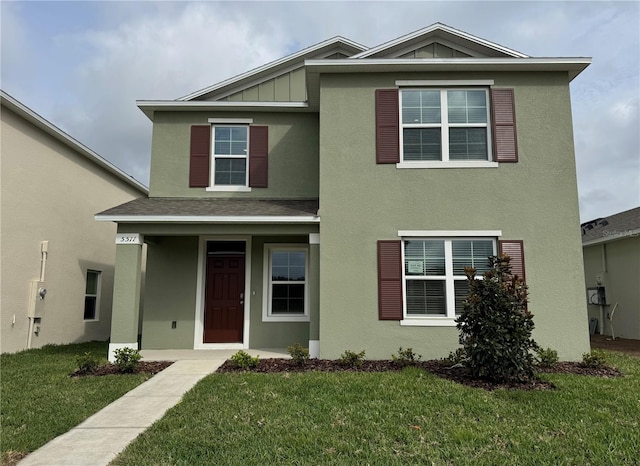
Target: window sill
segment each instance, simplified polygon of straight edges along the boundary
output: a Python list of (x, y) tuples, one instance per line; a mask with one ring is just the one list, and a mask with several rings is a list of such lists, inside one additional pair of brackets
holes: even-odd
[(286, 316), (282, 315), (274, 316), (263, 315), (262, 322), (309, 322), (310, 320), (309, 315), (293, 316)]
[(252, 188), (251, 187), (243, 186), (211, 186), (206, 188), (206, 191), (211, 192), (251, 192)]
[(496, 168), (499, 166), (499, 162), (487, 161), (450, 161), (446, 162), (436, 161), (419, 161), (417, 162), (401, 162), (396, 164), (396, 168), (403, 169), (411, 168), (413, 169), (420, 168), (418, 169), (431, 168), (441, 169), (448, 168)]
[(419, 326), (442, 327), (455, 327), (456, 325), (455, 318), (441, 317), (428, 317), (424, 318), (406, 318), (400, 321), (400, 326)]

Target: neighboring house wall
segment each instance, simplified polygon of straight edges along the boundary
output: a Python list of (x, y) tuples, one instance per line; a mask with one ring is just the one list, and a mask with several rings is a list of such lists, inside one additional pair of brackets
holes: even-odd
[[(186, 113), (158, 112), (155, 116), (153, 130), (150, 184), (150, 197), (233, 197), (278, 198), (318, 198), (318, 115), (306, 113), (272, 113), (192, 112)], [(208, 118), (251, 118), (254, 125), (268, 125), (268, 160), (269, 182), (268, 188), (255, 188), (246, 193), (233, 192), (207, 191), (203, 188), (189, 188), (189, 177), (190, 127), (196, 125), (208, 125)]]
[[(456, 327), (406, 327), (395, 321), (378, 320), (378, 287), (376, 247), (377, 240), (399, 240), (398, 230), (501, 230), (503, 238), (524, 241), (527, 283), (530, 291), (530, 306), (536, 327), (533, 336), (542, 346), (555, 348), (563, 359), (579, 359), (589, 346), (586, 328), (582, 262), (569, 88), (567, 73), (404, 74), (321, 75), (320, 144), (321, 257), (320, 298), (321, 307), (320, 334), (322, 357), (335, 358), (345, 349), (362, 350), (371, 358), (388, 358), (400, 346), (429, 351), (429, 357), (442, 357), (455, 348), (458, 341)], [(376, 165), (375, 89), (395, 88), (395, 80), (427, 79), (442, 80), (494, 79), (496, 87), (514, 88), (519, 154), (519, 163), (502, 163), (495, 168), (399, 169), (394, 164)]]
[(617, 304), (613, 320), (613, 333), (615, 337), (634, 339), (640, 340), (640, 293), (638, 289), (638, 277), (640, 277), (640, 236), (633, 236), (625, 238), (584, 247), (585, 286), (590, 289), (597, 286), (596, 275), (602, 276), (605, 289), (607, 304), (603, 310), (604, 326), (600, 327), (601, 323), (600, 306), (589, 304), (588, 309), (590, 318), (595, 318), (599, 320), (599, 326), (605, 335), (612, 335), (611, 323), (608, 318), (610, 313)]
[[(45, 274), (46, 296), (37, 334), (32, 335), (32, 348), (51, 343), (57, 344), (108, 338), (111, 321), (112, 293), (115, 257), (115, 225), (95, 222), (93, 214), (110, 206), (143, 196), (145, 192), (120, 180), (88, 158), (62, 143), (5, 106), (3, 101), (2, 113), (1, 174), (1, 292), (1, 352), (21, 351), (27, 347), (29, 328), (27, 310), (30, 282), (40, 277), (41, 259), (41, 241), (48, 241), (48, 251)], [(85, 321), (83, 317), (87, 269), (101, 272), (99, 294), (99, 309), (96, 321)]]

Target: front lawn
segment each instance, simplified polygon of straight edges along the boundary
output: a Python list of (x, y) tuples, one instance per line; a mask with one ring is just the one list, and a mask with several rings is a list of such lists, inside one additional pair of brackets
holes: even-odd
[(0, 385), (0, 416), (2, 428), (0, 438), (2, 457), (1, 464), (9, 464), (40, 447), (57, 436), (66, 432), (150, 377), (146, 374), (133, 374), (98, 377), (68, 377), (77, 366), (76, 358), (86, 352), (106, 356), (108, 347), (106, 342), (91, 342), (79, 344), (46, 347), (13, 354), (1, 354), (0, 359), (1, 376)]
[(625, 377), (607, 378), (565, 374), (541, 374), (542, 378), (554, 384), (557, 389), (533, 391), (502, 390), (488, 391), (464, 386), (435, 376), (421, 369), (409, 368), (399, 372), (367, 373), (293, 373), (271, 374), (243, 373), (213, 374), (205, 378), (159, 421), (129, 446), (115, 461), (116, 465), (284, 464), (337, 465), (362, 464), (380, 465), (431, 464), (554, 464), (637, 464), (640, 445), (640, 360), (608, 352), (609, 361), (624, 373)]

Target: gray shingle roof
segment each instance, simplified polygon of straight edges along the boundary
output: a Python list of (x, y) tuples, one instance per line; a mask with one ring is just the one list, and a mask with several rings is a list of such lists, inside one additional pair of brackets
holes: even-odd
[(212, 198), (159, 198), (140, 198), (112, 208), (96, 215), (103, 217), (128, 217), (132, 216), (149, 217), (197, 217), (254, 216), (283, 217), (316, 216), (319, 208), (319, 199), (260, 199)]
[(622, 237), (639, 234), (640, 228), (640, 206), (608, 217), (595, 219), (581, 224), (582, 232), (582, 240), (583, 244), (597, 240), (607, 241), (609, 239), (613, 240)]

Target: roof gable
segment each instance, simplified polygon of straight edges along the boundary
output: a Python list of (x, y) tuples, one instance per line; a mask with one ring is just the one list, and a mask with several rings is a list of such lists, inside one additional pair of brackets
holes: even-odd
[[(304, 49), (244, 73), (177, 99), (179, 101), (207, 101), (228, 100), (266, 100), (254, 98), (255, 94), (259, 94), (259, 85), (275, 87), (277, 79), (295, 82), (296, 90), (291, 91), (290, 97), (284, 101), (302, 101), (306, 99), (305, 95), (300, 96), (298, 79), (300, 75), (304, 80), (304, 61), (310, 59), (340, 59), (349, 57), (367, 49), (363, 46), (343, 37), (337, 36)], [(247, 90), (251, 99), (232, 97)], [(303, 81), (302, 86), (303, 92), (305, 87)], [(267, 100), (279, 100), (274, 98), (266, 99)]]
[(524, 58), (528, 57), (527, 55), (456, 29), (441, 23), (437, 23), (371, 48), (351, 57), (352, 58), (452, 58), (459, 57), (493, 57)]

